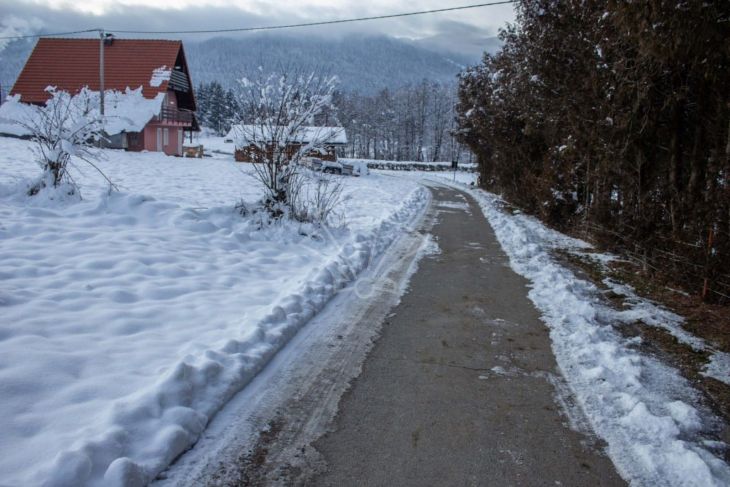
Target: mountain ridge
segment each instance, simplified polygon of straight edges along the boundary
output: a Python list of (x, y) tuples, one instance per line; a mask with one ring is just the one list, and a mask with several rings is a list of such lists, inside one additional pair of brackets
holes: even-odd
[[(473, 52), (460, 54), (457, 50), (438, 39), (407, 40), (388, 36), (353, 35), (341, 37), (327, 37), (273, 34), (268, 33), (237, 38), (220, 37), (199, 41), (184, 40), (185, 51), (194, 84), (218, 81), (226, 88), (234, 87), (238, 80), (260, 66), (267, 72), (289, 67), (307, 70), (319, 70), (339, 76), (342, 91), (372, 94), (385, 88), (394, 89), (426, 79), (443, 83), (456, 82), (456, 76), (468, 65), (479, 62)], [(20, 40), (8, 44), (0, 53), (0, 85), (3, 96), (7, 94), (21, 70), (35, 43), (27, 40)], [(493, 50), (490, 37), (483, 41), (487, 49)]]

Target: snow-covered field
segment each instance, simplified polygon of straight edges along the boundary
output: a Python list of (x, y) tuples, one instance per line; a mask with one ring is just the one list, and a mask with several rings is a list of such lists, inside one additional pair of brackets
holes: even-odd
[(82, 163), (73, 174), (81, 187), (82, 201), (51, 201), (42, 197), (28, 198), (23, 194), (24, 181), (39, 175), (27, 142), (0, 137), (0, 410), (0, 485), (142, 485), (151, 479), (194, 441), (217, 410), (260, 370), (278, 349), (341, 288), (377, 257), (421, 210), (428, 200), (427, 192), (414, 181), (377, 174), (359, 178), (343, 178), (342, 226), (329, 232), (306, 224), (278, 224), (261, 227), (255, 218), (242, 218), (232, 207), (240, 201), (255, 202), (260, 193), (248, 166), (234, 163), (231, 158), (181, 159), (154, 153), (129, 153), (107, 150), (100, 167), (120, 188), (120, 193), (107, 194), (104, 179)]
[[(716, 486), (730, 485), (730, 468), (721, 458), (727, 446), (716, 438), (718, 421), (700, 402), (699, 394), (678, 371), (639, 351), (640, 338), (626, 339), (615, 329), (623, 323), (638, 320), (667, 329), (681, 340), (703, 349), (709, 347), (705, 342), (680, 329), (681, 318), (654, 304), (638, 298), (630, 288), (613, 283), (611, 288), (628, 298), (629, 308), (619, 312), (607, 306), (593, 284), (580, 278), (552, 258), (550, 249), (558, 248), (590, 253), (589, 244), (548, 229), (534, 218), (504, 210), (498, 197), (479, 190), (472, 191), (493, 228), (515, 271), (530, 281), (529, 297), (540, 312), (550, 331), (554, 352), (561, 370), (578, 400), (594, 431), (607, 442), (609, 455), (623, 477), (635, 485)], [(717, 353), (706, 373), (727, 379), (730, 373), (725, 354)], [(600, 261), (611, 257), (598, 254), (595, 259)]]

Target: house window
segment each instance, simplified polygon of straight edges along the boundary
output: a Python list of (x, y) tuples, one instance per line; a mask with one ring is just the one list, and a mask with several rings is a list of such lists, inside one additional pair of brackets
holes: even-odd
[(169, 130), (168, 128), (164, 128), (163, 131), (163, 145), (167, 146), (169, 143)]

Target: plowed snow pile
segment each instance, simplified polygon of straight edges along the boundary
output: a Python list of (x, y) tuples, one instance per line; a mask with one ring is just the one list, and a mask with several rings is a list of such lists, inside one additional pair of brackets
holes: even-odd
[[(597, 435), (607, 442), (607, 451), (622, 476), (634, 485), (713, 486), (730, 485), (730, 467), (721, 459), (727, 446), (718, 439), (719, 420), (701, 404), (699, 394), (678, 370), (639, 350), (640, 339), (626, 339), (617, 329), (627, 321), (640, 319), (646, 323), (667, 328), (682, 339), (698, 347), (705, 346), (701, 340), (693, 339), (685, 332), (681, 335), (676, 315), (632, 295), (633, 308), (618, 312), (604, 304), (596, 287), (591, 283), (578, 277), (551, 256), (552, 248), (589, 250), (590, 245), (549, 229), (536, 219), (504, 208), (498, 197), (480, 190), (472, 190), (515, 271), (530, 281), (529, 297), (539, 311), (550, 332), (553, 350), (560, 368)], [(627, 288), (621, 291), (624, 296), (632, 292)]]

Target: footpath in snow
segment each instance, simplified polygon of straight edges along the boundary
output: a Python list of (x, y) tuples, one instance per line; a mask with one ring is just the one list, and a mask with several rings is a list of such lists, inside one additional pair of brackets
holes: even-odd
[[(551, 255), (551, 250), (558, 248), (585, 251), (591, 245), (551, 230), (532, 217), (507, 211), (499, 198), (480, 190), (472, 190), (515, 271), (530, 281), (529, 298), (542, 314), (542, 318), (549, 328), (554, 352), (560, 368), (596, 434), (607, 442), (609, 455), (624, 478), (635, 485), (715, 486), (730, 485), (730, 467), (720, 459), (727, 446), (716, 438), (718, 419), (700, 404), (699, 394), (678, 371), (639, 351), (637, 339), (624, 338), (616, 329), (623, 323), (640, 318), (650, 324), (662, 323), (686, 341), (695, 339), (697, 347), (707, 347), (706, 343), (681, 331), (678, 325), (679, 318), (660, 307), (636, 297), (629, 288), (614, 287), (632, 299), (634, 305), (629, 310), (616, 311), (604, 304), (597, 288), (557, 262)], [(729, 371), (722, 367), (723, 354), (717, 356), (707, 373), (727, 377)]]
[(328, 232), (309, 225), (289, 223), (262, 226), (255, 218), (242, 218), (232, 207), (240, 201), (254, 201), (259, 193), (249, 168), (224, 159), (194, 160), (108, 150), (100, 166), (123, 190), (119, 193), (104, 195), (104, 184), (92, 171), (75, 173), (85, 199), (78, 201), (52, 201), (23, 195), (24, 180), (37, 174), (27, 142), (0, 138), (0, 280), (1, 325), (0, 334), (0, 451), (1, 485), (143, 486), (196, 440), (214, 414), (255, 376), (279, 349), (344, 286), (358, 276), (424, 208), (429, 194), (415, 182), (378, 175), (344, 179), (343, 225)]

